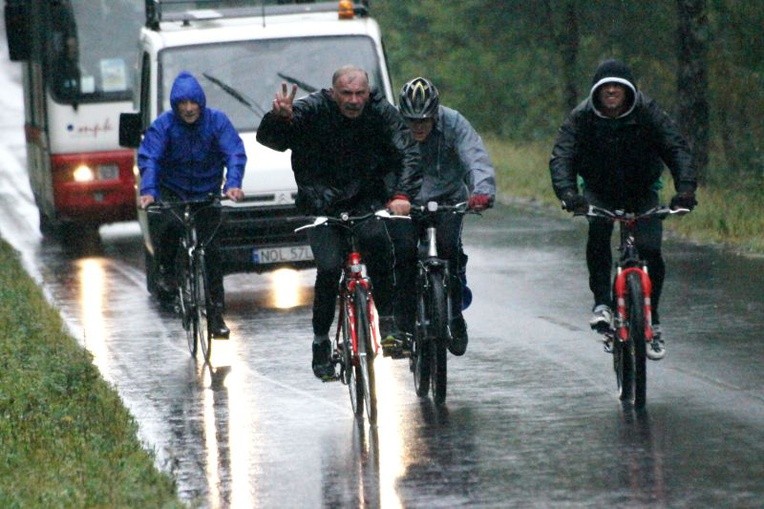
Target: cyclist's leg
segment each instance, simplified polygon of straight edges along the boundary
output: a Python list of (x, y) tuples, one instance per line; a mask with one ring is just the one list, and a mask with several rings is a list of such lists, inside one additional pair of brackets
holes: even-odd
[(209, 328), (213, 337), (224, 338), (230, 336), (230, 331), (225, 322), (223, 316), (225, 309), (224, 274), (222, 270), (221, 259), (216, 231), (219, 227), (221, 211), (220, 207), (207, 207), (197, 215), (197, 226), (198, 238), (207, 243), (205, 250), (205, 264), (207, 279)]
[(360, 247), (363, 257), (366, 262), (373, 285), (373, 293), (380, 320), (380, 331), (383, 338), (394, 333), (393, 304), (392, 294), (394, 290), (394, 266), (393, 241), (388, 231), (386, 221), (371, 220), (360, 224), (356, 229)]
[[(659, 323), (658, 312), (658, 307), (665, 277), (665, 264), (662, 254), (662, 245), (663, 225), (662, 220), (655, 218), (650, 218), (643, 221), (638, 222), (635, 233), (635, 239), (638, 251), (647, 263), (652, 284), (651, 303), (653, 323)], [(659, 204), (658, 193), (652, 192), (639, 209), (646, 210)]]
[[(165, 301), (175, 298), (177, 283), (176, 258), (178, 253), (179, 240), (182, 234), (182, 227), (170, 211), (165, 210), (161, 213), (149, 213), (149, 230), (154, 250), (154, 261), (156, 272), (158, 276), (157, 284), (160, 300)], [(173, 201), (174, 196), (166, 196), (163, 191), (161, 201)]]
[(324, 379), (334, 376), (334, 367), (331, 361), (331, 343), (328, 335), (334, 318), (339, 281), (346, 250), (346, 242), (342, 234), (338, 229), (326, 227), (308, 229), (308, 236), (313, 253), (317, 271), (314, 289), (313, 312), (312, 320), (313, 336), (312, 352), (313, 350), (312, 367), (315, 376)]
[[(611, 310), (613, 306), (612, 297), (612, 281), (611, 276), (612, 262), (611, 238), (613, 230), (613, 223), (607, 220), (599, 218), (588, 218), (589, 224), (586, 252), (586, 259), (589, 276), (589, 286), (594, 298), (594, 308), (600, 305), (607, 305)], [(610, 209), (614, 208), (611, 204), (604, 201), (585, 189), (584, 195), (590, 203)]]
[(396, 296), (393, 303), (393, 313), (395, 317), (396, 326), (401, 332), (413, 334), (415, 321), (416, 301), (417, 249), (418, 236), (417, 227), (412, 220), (394, 220), (387, 224), (393, 243), (394, 267), (394, 285)]
[[(459, 277), (462, 288), (462, 295), (461, 304), (462, 310), (466, 310), (471, 305), (473, 296), (471, 290), (467, 284), (466, 269), (469, 256), (464, 252), (462, 244), (460, 246), (460, 257), (458, 269), (459, 269)], [(461, 244), (461, 238), (459, 243)]]
[[(665, 356), (665, 338), (661, 331), (658, 309), (665, 277), (665, 264), (662, 254), (662, 220), (655, 218), (651, 218), (638, 223), (635, 234), (635, 238), (638, 250), (647, 263), (652, 286), (651, 297), (651, 316), (653, 328), (653, 339), (648, 346), (648, 357), (654, 360), (658, 360)], [(658, 205), (658, 197), (656, 192), (645, 208)]]
[(167, 211), (164, 211), (160, 214), (151, 214), (150, 232), (154, 249), (154, 260), (160, 274), (167, 277), (167, 283), (171, 283), (172, 270), (177, 252), (179, 233), (178, 228), (175, 227), (173, 219)]
[(463, 259), (467, 257), (463, 253), (461, 239), (463, 220), (463, 216), (456, 214), (445, 214), (438, 217), (437, 232), (437, 239), (438, 250), (440, 257), (449, 261), (450, 279), (449, 283), (452, 300), (452, 317), (461, 316), (462, 289), (461, 279), (462, 267)]
[(312, 322), (314, 334), (322, 336), (328, 335), (335, 313), (338, 284), (346, 250), (346, 242), (342, 233), (338, 229), (326, 227), (308, 229), (308, 236), (314, 256), (317, 271), (314, 289), (313, 314)]
[(595, 306), (602, 304), (612, 306), (611, 285), (611, 277), (612, 255), (610, 241), (613, 229), (612, 223), (599, 218), (590, 218), (586, 250), (586, 258), (589, 275), (589, 287), (593, 294)]
[(451, 333), (452, 339), (448, 349), (455, 355), (463, 355), (467, 349), (468, 337), (466, 323), (462, 315), (462, 307), (463, 289), (460, 275), (462, 259), (461, 236), (463, 221), (463, 216), (455, 214), (445, 214), (438, 217), (437, 234), (438, 251), (441, 257), (449, 261), (449, 290), (451, 298)]

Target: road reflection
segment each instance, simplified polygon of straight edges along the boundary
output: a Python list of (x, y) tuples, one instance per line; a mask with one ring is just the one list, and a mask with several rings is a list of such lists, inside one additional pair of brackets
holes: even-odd
[(312, 293), (304, 286), (300, 284), (300, 277), (297, 271), (289, 269), (280, 269), (266, 275), (270, 282), (270, 286), (273, 291), (269, 293), (272, 297), (269, 307), (280, 309), (287, 309), (310, 304), (312, 299)]
[(97, 365), (106, 357), (108, 336), (105, 315), (105, 302), (108, 291), (105, 270), (105, 262), (103, 258), (86, 258), (76, 261), (77, 279), (80, 283), (79, 306), (83, 328), (83, 337), (84, 345), (94, 357)]
[(629, 403), (623, 403), (618, 424), (618, 450), (622, 452), (620, 469), (617, 473), (618, 479), (618, 485), (628, 487), (629, 492), (624, 495), (631, 503), (650, 505), (658, 504), (663, 506), (667, 504), (667, 492), (663, 467), (663, 456), (656, 444), (653, 435), (651, 420), (646, 409), (634, 409)]

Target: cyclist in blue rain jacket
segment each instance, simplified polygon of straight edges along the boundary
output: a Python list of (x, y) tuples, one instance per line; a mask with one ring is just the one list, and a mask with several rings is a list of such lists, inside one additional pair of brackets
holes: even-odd
[[(225, 113), (206, 106), (206, 96), (198, 80), (189, 72), (181, 72), (174, 81), (170, 95), (171, 109), (158, 116), (147, 130), (138, 150), (137, 161), (141, 177), (140, 188), (140, 205), (144, 208), (156, 201), (168, 202), (203, 199), (212, 194), (223, 194), (235, 202), (243, 198), (241, 186), (247, 159), (243, 143), (238, 133)], [(175, 280), (174, 259), (182, 226), (167, 213), (154, 220), (153, 213), (150, 230), (154, 246), (159, 278), (160, 298), (173, 296)], [(227, 338), (230, 332), (223, 319), (225, 305), (222, 267), (217, 243), (214, 236), (205, 250), (210, 302), (208, 311), (210, 331), (214, 337)], [(208, 239), (220, 223), (220, 208), (210, 207), (196, 216), (199, 239)]]
[[(586, 212), (589, 203), (612, 210), (621, 209), (631, 212), (643, 212), (658, 205), (660, 180), (665, 164), (671, 172), (676, 192), (670, 203), (671, 208), (693, 208), (697, 203), (695, 196), (697, 181), (689, 147), (675, 123), (655, 102), (638, 89), (630, 67), (620, 61), (611, 59), (600, 63), (595, 72), (589, 97), (572, 110), (558, 132), (549, 165), (554, 192), (569, 212)], [(611, 287), (612, 254), (610, 241), (614, 223), (602, 218), (590, 218), (586, 254), (590, 288), (594, 297), (593, 315), (589, 325), (598, 332), (609, 328), (613, 319)], [(638, 223), (636, 239), (639, 252), (646, 259), (653, 285), (651, 305), (655, 336), (646, 354), (651, 360), (659, 360), (666, 356), (658, 309), (665, 273), (665, 266), (661, 251), (662, 224), (660, 219), (649, 219)], [(579, 194), (579, 176), (583, 184), (583, 194)]]
[[(399, 97), (399, 110), (409, 126), (421, 152), (422, 186), (414, 201), (415, 205), (423, 205), (430, 201), (451, 205), (467, 201), (471, 209), (479, 211), (492, 207), (496, 194), (495, 171), (482, 139), (466, 118), (457, 111), (441, 105), (437, 88), (427, 79), (417, 76), (402, 87)], [(465, 268), (467, 257), (463, 252), (461, 239), (463, 216), (458, 214), (444, 214), (438, 218), (437, 229), (438, 253), (443, 258), (449, 260), (451, 282), (452, 312), (450, 352), (458, 356), (465, 354), (468, 341), (467, 328), (462, 312), (471, 299), (467, 294)], [(386, 338), (383, 343), (389, 346), (400, 341), (405, 348), (414, 328), (416, 301), (415, 283), (417, 270), (417, 243), (420, 233), (417, 224), (399, 221), (390, 224), (396, 247), (396, 266), (397, 278), (396, 321), (399, 328), (396, 335)]]

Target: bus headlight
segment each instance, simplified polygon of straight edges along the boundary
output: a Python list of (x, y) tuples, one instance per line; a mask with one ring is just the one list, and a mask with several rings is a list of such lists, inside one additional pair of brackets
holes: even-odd
[(90, 182), (95, 180), (95, 175), (93, 170), (89, 166), (85, 165), (81, 165), (76, 167), (72, 174), (73, 178), (75, 182)]

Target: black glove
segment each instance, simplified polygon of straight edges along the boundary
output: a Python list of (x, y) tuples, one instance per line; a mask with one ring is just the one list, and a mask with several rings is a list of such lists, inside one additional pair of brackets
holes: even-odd
[(562, 201), (562, 208), (567, 211), (576, 214), (584, 214), (588, 212), (589, 204), (585, 197), (575, 192), (570, 191), (564, 195)]
[(670, 209), (677, 209), (681, 208), (691, 210), (696, 206), (698, 202), (695, 197), (695, 193), (690, 191), (691, 192), (684, 192), (676, 194), (670, 201)]

